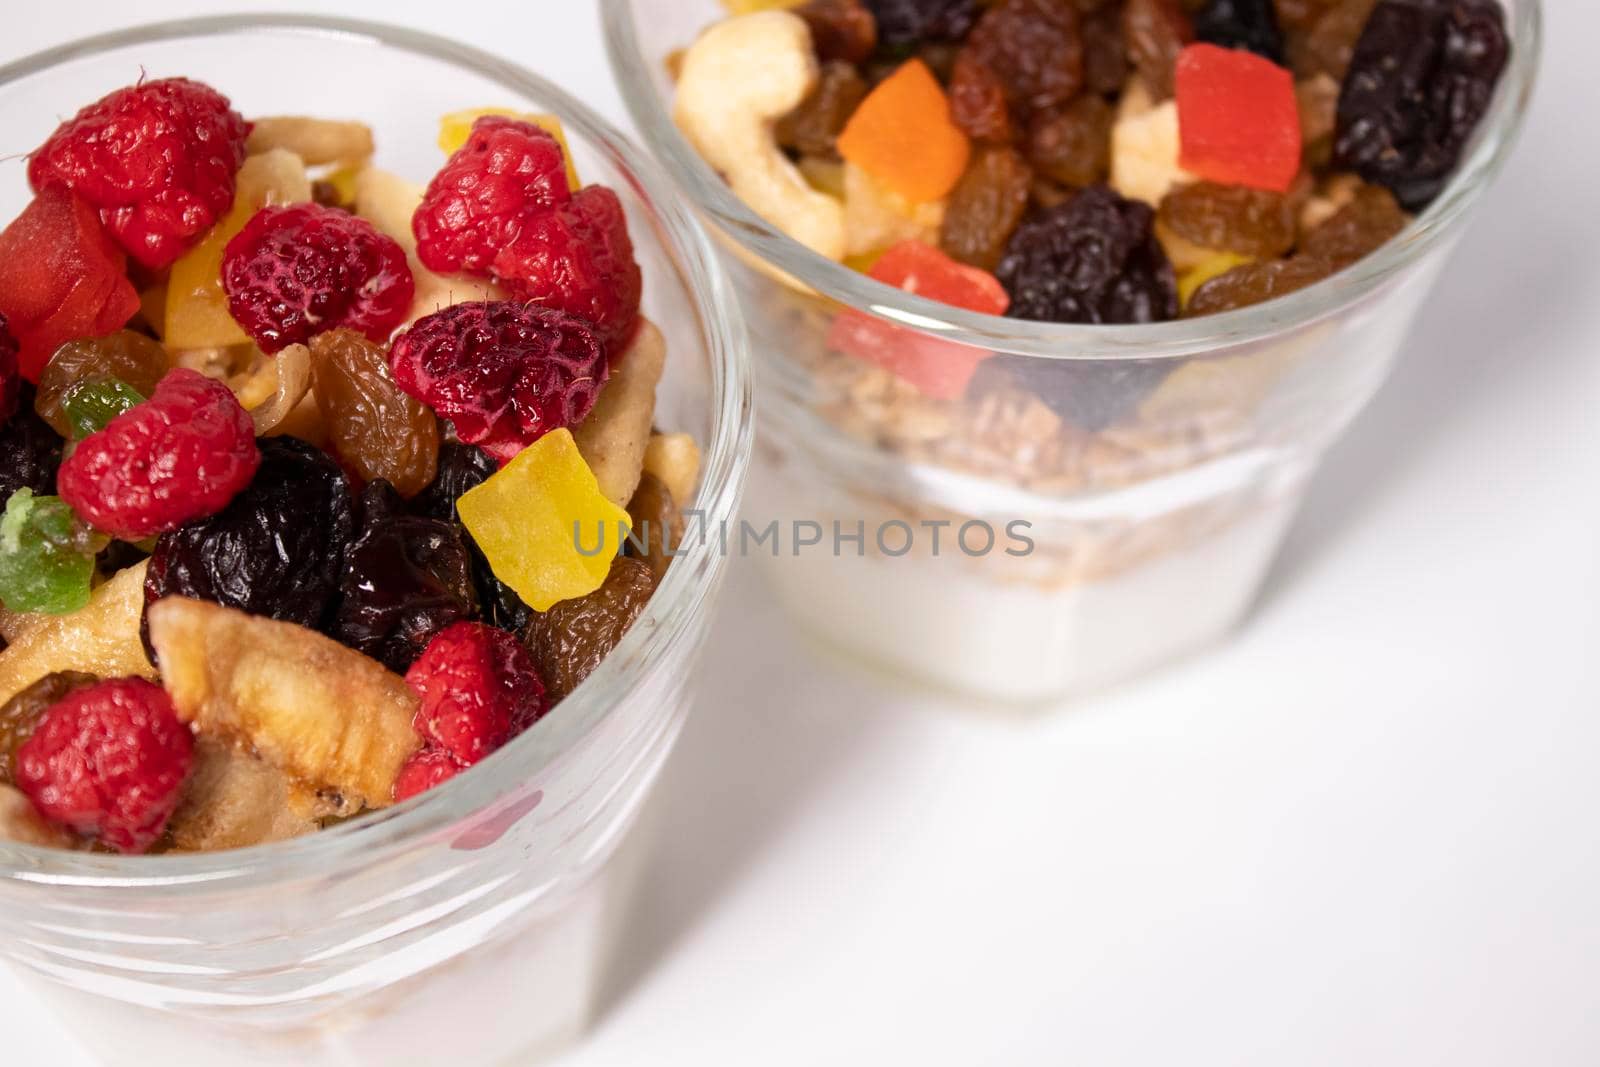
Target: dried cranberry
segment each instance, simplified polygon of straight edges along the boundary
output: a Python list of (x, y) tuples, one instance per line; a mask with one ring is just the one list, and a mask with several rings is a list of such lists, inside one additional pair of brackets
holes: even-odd
[(1148, 205), (1121, 197), (1106, 186), (1098, 185), (1082, 190), (1067, 201), (1025, 220), (1011, 239), (996, 273), (1013, 299), (1007, 314), (1015, 318), (1068, 323), (1145, 323), (1175, 318), (1179, 310), (1174, 271), (1151, 231), (1152, 212)]
[[(411, 502), (412, 513), (430, 518), (451, 522), (457, 521), (456, 503), (463, 494), (481, 484), (496, 472), (500, 466), (495, 459), (476, 447), (451, 441), (440, 448), (438, 474), (434, 482)], [(522, 633), (532, 611), (512, 589), (498, 578), (468, 532), (463, 529), (462, 535), (472, 552), (474, 579), (484, 620), (513, 633)]]
[(435, 634), (456, 623), (477, 615), (477, 602), (471, 574), (471, 557), (457, 524), (408, 514), (400, 497), (385, 481), (371, 482), (361, 494), (356, 538), (347, 553), (332, 636), (402, 674), (421, 653)]
[(528, 219), (567, 202), (570, 197), (564, 154), (555, 137), (535, 124), (505, 117), (488, 116), (477, 119), (465, 144), (453, 154), (429, 185), (412, 219), (418, 257), (431, 271), (488, 273), (495, 256), (512, 242)]
[(462, 767), (475, 764), (537, 721), (548, 709), (543, 686), (527, 648), (512, 634), (479, 623), (461, 622), (438, 633), (406, 673), (406, 681), (421, 699), (413, 727), (427, 746), (446, 750)]
[(480, 444), (503, 461), (551, 429), (574, 426), (588, 414), (609, 372), (602, 345), (590, 323), (560, 311), (511, 301), (463, 302), (422, 318), (396, 339), (390, 353), (390, 367), (400, 388), (452, 421), (460, 440)]
[(620, 200), (612, 190), (601, 186), (588, 186), (574, 195), (568, 203), (525, 221), (520, 233), (494, 260), (493, 273), (517, 299), (569, 313), (590, 322), (609, 353), (623, 352), (637, 325), (643, 283)]
[(193, 738), (187, 726), (178, 718), (165, 691), (144, 679), (128, 678), (102, 682), (71, 692), (45, 712), (27, 741), (16, 751), (16, 783), (44, 816), (126, 853), (142, 852), (158, 839), (175, 807), (193, 759)]
[(299, 439), (278, 436), (260, 441), (261, 464), (252, 482), (221, 512), (162, 535), (157, 541), (147, 569), (144, 590), (146, 606), (169, 594), (208, 601), (315, 629), (324, 629), (330, 620), (354, 524), (351, 494), (344, 474), (329, 456)]
[(340, 327), (352, 329), (375, 341), (386, 341), (411, 306), (415, 285), (402, 247), (366, 220), (337, 209), (310, 204), (263, 208), (227, 243), (222, 264), (222, 281), (232, 316), (266, 353), (275, 353), (290, 344), (307, 342), (313, 334)]
[(1389, 187), (1407, 210), (1421, 210), (1439, 194), (1453, 172), (1463, 150), (1487, 110), (1511, 49), (1498, 0), (1385, 0), (1375, 8), (1355, 48), (1339, 99), (1334, 157), (1336, 165), (1355, 170), (1367, 181)]
[(1200, 41), (1225, 47), (1248, 50), (1281, 65), (1285, 64), (1285, 49), (1283, 35), (1278, 26), (1272, 0), (1210, 0), (1194, 18), (1195, 37)]
[(968, 34), (981, 12), (978, 0), (866, 0), (876, 20), (878, 37), (881, 44), (898, 52), (910, 50), (926, 41), (959, 41)]
[(18, 489), (27, 487), (37, 495), (54, 495), (57, 473), (61, 461), (65, 440), (34, 411), (34, 386), (25, 382), (19, 391), (18, 409), (12, 418), (0, 428), (0, 500), (7, 498)]
[(249, 127), (225, 97), (203, 84), (182, 78), (147, 81), (114, 92), (83, 109), (59, 127), (29, 158), (28, 179), (36, 191), (52, 185), (65, 186), (98, 209), (106, 228), (128, 253), (150, 269), (162, 269), (175, 261), (228, 210), (234, 199), (236, 174), (245, 157), (245, 143)]
[(105, 428), (85, 438), (62, 464), (57, 478), (60, 496), (93, 527), (126, 540), (141, 540), (221, 510), (252, 479), (260, 460), (251, 420), (227, 386), (182, 367), (167, 374), (149, 400), (117, 416)]

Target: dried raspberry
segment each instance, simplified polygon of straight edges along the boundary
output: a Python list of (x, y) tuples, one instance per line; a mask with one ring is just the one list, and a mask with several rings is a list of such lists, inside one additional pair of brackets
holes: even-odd
[(479, 445), (503, 461), (551, 430), (575, 425), (588, 414), (610, 371), (597, 331), (587, 322), (561, 311), (509, 301), (480, 301), (457, 304), (420, 319), (396, 339), (390, 353), (390, 367), (400, 388), (452, 421), (459, 439)]
[(620, 200), (611, 189), (591, 185), (576, 193), (566, 206), (529, 219), (515, 241), (494, 259), (493, 273), (518, 298), (567, 312), (592, 322), (608, 352), (623, 352), (637, 325), (642, 287), (642, 280)]
[(4, 314), (0, 312), (0, 424), (4, 424), (17, 410), (21, 381), (19, 361), (20, 345), (15, 336), (10, 332), (8, 322)]
[(244, 159), (248, 124), (232, 109), (229, 100), (206, 85), (182, 77), (145, 82), (110, 93), (65, 122), (29, 158), (28, 177), (35, 191), (54, 185), (65, 186), (99, 210), (104, 225), (122, 247), (147, 267), (160, 270), (174, 262), (229, 209), (234, 199), (236, 173)]
[(405, 317), (414, 296), (414, 282), (402, 247), (366, 220), (337, 209), (310, 204), (264, 208), (226, 245), (221, 277), (232, 315), (266, 353), (274, 353), (291, 344), (305, 342), (314, 334), (341, 327), (356, 330), (375, 342), (382, 342)]
[(124, 540), (136, 541), (177, 528), (184, 523), (219, 512), (251, 481), (261, 461), (250, 419), (227, 386), (188, 369), (174, 369), (160, 382), (151, 398), (116, 417), (105, 428), (86, 437), (62, 464), (57, 479), (59, 495), (83, 518), (98, 529)]
[(192, 763), (193, 739), (187, 727), (179, 720), (165, 691), (150, 682), (136, 677), (101, 682), (72, 692), (45, 712), (29, 739), (16, 752), (16, 784), (45, 816), (128, 854), (147, 849), (161, 834), (178, 801), (180, 789)]
[(537, 721), (548, 709), (544, 688), (529, 652), (513, 634), (481, 623), (459, 622), (436, 635), (406, 674), (406, 680), (422, 699), (413, 727), (429, 746), (446, 750), (462, 767), (475, 764)]
[(563, 148), (552, 134), (529, 122), (498, 116), (488, 116), (477, 119), (465, 144), (455, 152), (430, 183), (412, 219), (419, 259), (426, 267), (439, 272), (469, 271), (487, 274), (497, 254), (509, 245), (528, 220), (570, 200)]
[(393, 798), (397, 804), (435, 787), (452, 778), (464, 769), (446, 750), (435, 748), (425, 748), (413, 754), (402, 767), (395, 780)]

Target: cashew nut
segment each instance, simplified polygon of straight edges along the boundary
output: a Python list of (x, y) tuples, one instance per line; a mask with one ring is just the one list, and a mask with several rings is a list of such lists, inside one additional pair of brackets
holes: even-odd
[(276, 149), (286, 149), (300, 157), (306, 166), (318, 166), (336, 163), (355, 163), (369, 158), (374, 153), (374, 140), (370, 127), (363, 123), (354, 121), (340, 121), (294, 116), (276, 116), (255, 119), (246, 146), (248, 154), (255, 155)]
[(687, 506), (692, 499), (698, 481), (701, 458), (699, 448), (693, 437), (688, 433), (652, 434), (646, 447), (643, 459), (643, 469), (661, 480), (679, 506)]
[(578, 449), (595, 475), (602, 493), (620, 507), (625, 507), (638, 485), (655, 410), (655, 391), (663, 372), (666, 342), (660, 330), (648, 320), (641, 320), (635, 340), (618, 360), (589, 415), (573, 430)]
[(1195, 176), (1179, 165), (1180, 144), (1177, 105), (1172, 99), (1140, 114), (1118, 118), (1113, 127), (1111, 138), (1111, 185), (1123, 196), (1157, 205), (1171, 188), (1196, 181)]
[(726, 19), (703, 34), (685, 54), (678, 83), (674, 117), (679, 128), (704, 159), (724, 176), (731, 188), (751, 209), (798, 242), (829, 258), (839, 260), (846, 254), (845, 208), (838, 201), (812, 189), (775, 143), (774, 123), (801, 103), (820, 75), (807, 23), (793, 13), (773, 10)]

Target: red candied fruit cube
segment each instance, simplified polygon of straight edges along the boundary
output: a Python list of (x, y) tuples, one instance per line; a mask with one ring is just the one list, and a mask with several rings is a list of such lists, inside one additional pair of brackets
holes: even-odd
[(78, 338), (104, 336), (121, 328), (139, 308), (138, 294), (126, 276), (124, 255), (103, 231), (97, 210), (62, 187), (50, 187), (38, 193), (23, 212), (0, 234), (0, 307), (18, 344), (21, 374), (35, 384), (45, 364), (61, 344)]
[[(990, 351), (939, 338), (851, 309), (839, 314), (831, 328), (827, 344), (834, 349), (875, 364), (916, 386), (924, 395), (937, 399), (954, 399), (962, 395), (980, 363), (994, 354)], [(920, 296), (974, 312), (1001, 315), (1009, 307), (1009, 295), (993, 274), (959, 262), (925, 242), (909, 240), (893, 246), (880, 257), (869, 273), (875, 280)]]
[(1175, 92), (1179, 118), (1181, 167), (1202, 178), (1217, 182), (1286, 193), (1300, 170), (1303, 138), (1291, 72), (1251, 52), (1200, 43), (1186, 46), (1176, 63)]

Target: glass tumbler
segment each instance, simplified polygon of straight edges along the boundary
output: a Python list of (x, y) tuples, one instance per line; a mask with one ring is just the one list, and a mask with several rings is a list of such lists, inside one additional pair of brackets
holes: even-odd
[[(53, 851), (0, 842), (0, 954), (63, 1012), (73, 1033), (107, 1062), (333, 1065), (520, 1062), (571, 1040), (584, 1027), (627, 894), (633, 843), (621, 849), (687, 713), (692, 674), (724, 567), (712, 543), (690, 541), (621, 645), (554, 713), (468, 773), (405, 804), (296, 840), (221, 853), (132, 857)], [(435, 141), (440, 114), (489, 105), (556, 114), (562, 120), (581, 175), (614, 188), (625, 204), (645, 279), (645, 311), (668, 337), (668, 368), (658, 395), (658, 423), (696, 436), (705, 457), (696, 508), (714, 522), (733, 515), (748, 463), (751, 400), (745, 337), (725, 278), (704, 236), (650, 163), (581, 103), (512, 62), (403, 29), (330, 18), (251, 15), (155, 25), (69, 44), (0, 68), (5, 158), (0, 164), (0, 208), (11, 218), (28, 198), (23, 156), (80, 106), (143, 76), (189, 75), (218, 87), (244, 115), (294, 114), (361, 119), (376, 132), (379, 165), (422, 182), (443, 163)]]
[[(1290, 296), (1224, 314), (1148, 325), (1092, 326), (1026, 322), (964, 311), (890, 287), (805, 249), (743, 205), (675, 127), (669, 56), (727, 13), (716, 0), (601, 0), (608, 48), (625, 99), (647, 145), (696, 205), (723, 250), (751, 331), (762, 417), (741, 548), (761, 555), (780, 599), (809, 632), (826, 643), (917, 681), (1007, 703), (1047, 701), (1128, 678), (1223, 636), (1245, 616), (1321, 457), (1378, 388), (1405, 346), (1407, 331), (1475, 202), (1508, 156), (1531, 93), (1538, 52), (1538, 0), (1506, 0), (1513, 53), (1492, 105), (1450, 185), (1401, 235), (1354, 266)], [(919, 389), (878, 365), (917, 359), (973, 375), (958, 396)], [(876, 348), (877, 361), (852, 357)]]

